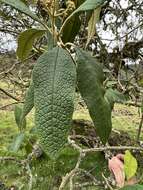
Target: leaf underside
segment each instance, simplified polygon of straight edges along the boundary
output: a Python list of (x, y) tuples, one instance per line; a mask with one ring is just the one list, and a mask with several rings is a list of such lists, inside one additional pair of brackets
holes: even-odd
[(77, 65), (78, 63), (77, 73), (78, 87), (82, 96), (84, 100), (87, 105), (90, 115), (94, 123), (97, 133), (99, 136), (102, 142), (105, 144), (109, 137), (111, 130), (112, 125), (111, 120), (111, 110), (110, 105), (106, 99), (104, 97), (105, 91), (103, 87), (103, 83), (104, 77), (103, 73), (102, 68), (93, 57), (90, 56), (90, 54), (80, 49), (76, 49), (77, 55)]
[(16, 52), (19, 59), (22, 60), (26, 59), (28, 56), (32, 48), (33, 44), (35, 40), (36, 39), (42, 36), (45, 32), (45, 30), (41, 30), (32, 28), (32, 29), (27, 30), (21, 33), (20, 34), (18, 38), (18, 45), (17, 52)]
[(88, 36), (86, 45), (88, 45), (88, 44), (90, 41), (94, 36), (96, 32), (96, 25), (98, 22), (100, 18), (101, 7), (100, 5), (97, 9), (93, 10), (90, 18), (88, 24)]
[(67, 141), (67, 137), (71, 124), (74, 105), (75, 86), (76, 80), (76, 71), (75, 66), (72, 59), (67, 51), (61, 48), (57, 47), (50, 51), (45, 53), (39, 58), (37, 63), (34, 68), (33, 72), (34, 92), (35, 119), (36, 125), (38, 132), (41, 144), (46, 152), (52, 157), (50, 158), (56, 158), (59, 152), (64, 146)]

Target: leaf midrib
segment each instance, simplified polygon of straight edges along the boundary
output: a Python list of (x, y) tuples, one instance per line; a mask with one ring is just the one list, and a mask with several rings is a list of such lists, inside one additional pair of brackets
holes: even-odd
[[(57, 63), (59, 51), (59, 47), (58, 46), (56, 57), (55, 58), (54, 71), (52, 83), (52, 100), (51, 98), (52, 106), (51, 110), (52, 114), (51, 113), (52, 117), (52, 126), (53, 124), (53, 120), (54, 116), (53, 118), (54, 105), (53, 107), (54, 103), (54, 99), (55, 89), (55, 81), (56, 75)], [(54, 130), (53, 126), (52, 129), (53, 130)]]

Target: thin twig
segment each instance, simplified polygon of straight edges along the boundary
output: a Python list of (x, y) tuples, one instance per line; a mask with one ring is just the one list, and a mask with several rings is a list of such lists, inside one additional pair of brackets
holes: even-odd
[(112, 186), (110, 185), (107, 179), (102, 172), (102, 176), (107, 186), (110, 190), (113, 190)]
[(18, 35), (19, 33), (19, 32), (15, 30), (11, 30), (2, 28), (1, 27), (0, 32), (6, 33), (10, 34), (8, 33), (12, 33)]
[(74, 189), (73, 182), (73, 177), (74, 177), (73, 175), (70, 179), (70, 190), (73, 190)]
[(92, 152), (106, 151), (109, 150), (132, 150), (139, 151), (143, 151), (143, 147), (139, 147), (138, 145), (138, 147), (128, 146), (107, 146), (99, 147), (83, 149), (81, 147), (76, 144), (74, 140), (71, 140), (71, 136), (69, 136), (68, 140), (72, 147), (73, 147), (80, 152), (84, 153), (84, 154)]
[(30, 59), (36, 55), (34, 54), (30, 56), (29, 57), (22, 61), (18, 61), (13, 64), (7, 71), (2, 71), (0, 74), (0, 75), (5, 74), (7, 74), (13, 70), (16, 66), (17, 65), (18, 65), (25, 62), (26, 61)]
[(80, 168), (79, 171), (83, 173), (85, 173), (83, 174), (87, 176), (93, 181), (91, 182), (95, 185), (101, 185), (102, 183), (95, 178), (91, 173), (85, 170)]
[(29, 189), (27, 190), (32, 190), (33, 178), (33, 177), (29, 164), (27, 162), (26, 166), (27, 172), (28, 170), (29, 178)]
[(14, 157), (0, 157), (0, 161), (12, 161), (15, 162), (20, 163), (22, 162), (18, 160)]
[(8, 92), (4, 89), (0, 87), (0, 91), (2, 92), (11, 98), (17, 101), (22, 101), (20, 99), (14, 96)]
[(94, 184), (94, 182), (87, 182), (80, 184), (76, 183), (75, 186), (76, 187), (82, 188), (85, 187), (94, 186), (98, 186), (98, 184)]
[(64, 190), (66, 185), (71, 178), (73, 178), (73, 175), (74, 177), (77, 172), (78, 172), (81, 161), (84, 156), (84, 155), (81, 151), (78, 158), (78, 160), (74, 169), (69, 172), (71, 173), (67, 173), (66, 176), (64, 176), (60, 185), (59, 190)]
[(0, 107), (0, 110), (2, 110), (10, 106), (21, 103), (24, 103), (24, 101), (16, 101), (18, 102), (14, 102)]
[(87, 149), (83, 149), (83, 151), (82, 149), (83, 153), (96, 152), (100, 151), (115, 150), (132, 150), (139, 151), (143, 151), (143, 147), (139, 147), (125, 146), (106, 146), (108, 147), (104, 146), (106, 147), (93, 148)]
[(143, 123), (143, 112), (141, 118), (139, 125), (138, 133), (137, 134), (137, 142), (139, 142), (141, 131)]
[[(137, 29), (143, 25), (143, 23), (140, 24), (134, 28), (126, 34), (118, 38), (118, 40), (120, 40), (124, 38)], [(102, 38), (102, 40), (109, 41), (116, 41), (116, 39), (106, 39)]]

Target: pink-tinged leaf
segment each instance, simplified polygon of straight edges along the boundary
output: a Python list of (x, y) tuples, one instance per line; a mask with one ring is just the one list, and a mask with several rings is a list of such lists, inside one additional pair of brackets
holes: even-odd
[(124, 186), (125, 182), (125, 176), (124, 169), (124, 165), (122, 161), (123, 160), (123, 156), (122, 154), (118, 154), (118, 155), (113, 157), (113, 158), (109, 160), (108, 165), (109, 168), (111, 172), (113, 172), (118, 188), (119, 186), (120, 188)]
[(117, 154), (116, 157), (122, 161), (124, 161), (124, 154)]

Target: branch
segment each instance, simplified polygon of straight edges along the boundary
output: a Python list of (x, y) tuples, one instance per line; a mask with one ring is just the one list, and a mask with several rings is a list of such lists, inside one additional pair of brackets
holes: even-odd
[(120, 37), (119, 39), (120, 41), (123, 37), (124, 38), (131, 33), (143, 25), (143, 23), (140, 24), (134, 28), (126, 34), (125, 35)]
[[(140, 24), (135, 27), (130, 31), (126, 34), (118, 38), (119, 41), (120, 40), (126, 37), (133, 32), (143, 25), (143, 23)], [(110, 42), (118, 40), (115, 38), (116, 39), (110, 39), (102, 38), (102, 40), (106, 41), (110, 41)]]
[(110, 185), (107, 178), (105, 177), (103, 173), (102, 172), (102, 176), (107, 186), (110, 190), (113, 190), (112, 186)]
[(0, 162), (3, 161), (11, 161), (19, 163), (20, 163), (22, 162), (18, 160), (14, 157), (0, 157)]
[(62, 180), (61, 184), (59, 188), (59, 190), (64, 190), (66, 185), (70, 179), (72, 179), (74, 176), (79, 170), (79, 166), (83, 157), (84, 157), (84, 155), (81, 151), (78, 158), (78, 160), (74, 169), (69, 172), (71, 173), (67, 173), (65, 177), (62, 178)]
[(23, 101), (17, 101), (19, 102), (14, 102), (0, 107), (0, 110), (5, 109), (5, 108), (16, 104), (23, 103), (25, 102)]
[(84, 149), (82, 150), (84, 154), (85, 153), (96, 152), (102, 151), (113, 150), (130, 150), (143, 151), (143, 147), (139, 147), (127, 146), (104, 146), (106, 147), (92, 148), (88, 149)]
[(71, 139), (72, 137), (73, 136), (69, 136), (68, 139), (69, 144), (74, 148), (80, 152), (84, 154), (92, 152), (106, 151), (111, 150), (130, 150), (143, 151), (143, 147), (137, 146), (139, 147), (127, 146), (109, 146), (99, 147), (83, 149), (75, 143), (75, 141)]
[(0, 75), (5, 74), (7, 74), (13, 70), (16, 66), (17, 65), (23, 63), (28, 60), (34, 57), (36, 55), (34, 54), (30, 56), (29, 57), (22, 61), (18, 61), (13, 64), (7, 71), (2, 71), (0, 74)]
[(10, 34), (8, 33), (12, 33), (17, 35), (21, 32), (15, 31), (17, 30), (12, 30), (1, 28), (0, 31), (1, 32)]
[(14, 96), (2, 88), (0, 86), (0, 91), (1, 91), (8, 96), (13, 99), (19, 102), (20, 102), (20, 99)]

